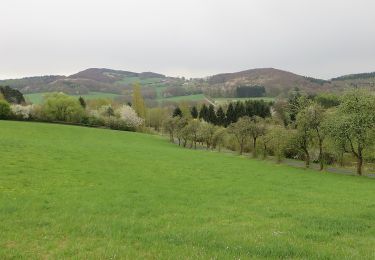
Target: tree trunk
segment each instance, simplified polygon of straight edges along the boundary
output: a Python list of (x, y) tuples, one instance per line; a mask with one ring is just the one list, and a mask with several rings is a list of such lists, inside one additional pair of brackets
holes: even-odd
[(178, 143), (179, 147), (181, 144), (181, 140), (182, 139), (178, 138)]
[(358, 149), (357, 164), (357, 174), (361, 176), (362, 174), (363, 162), (362, 149)]
[(173, 144), (174, 142), (174, 137), (172, 132), (170, 135), (170, 140)]
[(240, 155), (242, 155), (243, 151), (243, 143), (240, 143)]
[(319, 170), (322, 171), (324, 167), (323, 156), (323, 147), (322, 147), (323, 145), (321, 140), (319, 140), (319, 162), (320, 166)]
[(309, 168), (310, 166), (310, 156), (308, 151), (305, 151), (305, 164), (306, 168)]
[(256, 144), (257, 138), (253, 138), (253, 157), (256, 158), (257, 157)]
[(266, 159), (267, 157), (267, 148), (266, 144), (264, 144), (263, 153), (263, 159)]

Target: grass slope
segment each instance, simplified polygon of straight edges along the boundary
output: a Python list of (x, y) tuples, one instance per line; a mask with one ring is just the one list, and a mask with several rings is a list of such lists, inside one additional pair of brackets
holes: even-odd
[(375, 255), (374, 245), (375, 241), (375, 183), (372, 179), (320, 173), (213, 152), (186, 150), (169, 143), (164, 138), (142, 134), (59, 125), (0, 121), (0, 156), (1, 160), (0, 185), (0, 258), (52, 258), (96, 259), (101, 258), (157, 258), (161, 259), (232, 258), (360, 258), (374, 259)]

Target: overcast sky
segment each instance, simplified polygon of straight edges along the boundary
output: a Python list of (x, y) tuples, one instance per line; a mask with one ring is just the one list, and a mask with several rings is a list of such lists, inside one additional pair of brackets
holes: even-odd
[(231, 72), (260, 67), (272, 67), (287, 70), (300, 74), (322, 78), (327, 78), (350, 73), (375, 71), (375, 0), (194, 0), (0, 0), (0, 78), (7, 78), (51, 74), (61, 74), (68, 75), (90, 67), (101, 67), (134, 71), (153, 71), (172, 76), (200, 77), (222, 72)]

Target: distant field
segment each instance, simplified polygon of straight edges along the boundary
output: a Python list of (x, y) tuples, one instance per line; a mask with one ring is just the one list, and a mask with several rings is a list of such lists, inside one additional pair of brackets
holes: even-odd
[(117, 82), (117, 83), (130, 85), (131, 84), (138, 82), (139, 83), (143, 86), (148, 84), (152, 84), (162, 82), (162, 79), (158, 78), (152, 78), (142, 79), (138, 77), (128, 77), (122, 80)]
[(179, 148), (162, 137), (143, 134), (51, 124), (0, 121), (0, 259), (281, 259), (375, 259), (375, 180), (367, 178), (330, 174), (290, 167), (228, 154)]
[[(82, 95), (73, 95), (77, 97), (81, 96), (85, 99), (88, 100), (92, 99), (105, 98), (113, 99), (119, 96), (119, 95), (111, 93), (92, 92), (88, 93), (90, 94)], [(27, 94), (23, 96), (25, 96), (25, 99), (34, 104), (41, 104), (43, 100), (43, 96), (49, 93), (35, 93), (31, 94)]]
[(214, 102), (219, 104), (228, 102), (233, 101), (238, 101), (255, 100), (263, 100), (269, 102), (273, 101), (276, 99), (272, 97), (253, 97), (251, 98), (213, 98)]
[(190, 101), (198, 101), (206, 99), (204, 98), (206, 97), (202, 94), (195, 94), (197, 95), (180, 96), (165, 98), (160, 98), (161, 101), (185, 101), (183, 100)]

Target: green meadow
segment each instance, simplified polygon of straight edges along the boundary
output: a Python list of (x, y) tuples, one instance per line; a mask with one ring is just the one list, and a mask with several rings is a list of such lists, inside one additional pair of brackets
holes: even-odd
[(220, 104), (231, 102), (241, 101), (252, 100), (264, 100), (266, 102), (271, 102), (275, 100), (275, 98), (271, 97), (251, 97), (247, 98), (213, 98), (214, 102)]
[(375, 180), (370, 178), (338, 175), (295, 168), (254, 159), (209, 151), (184, 149), (170, 143), (163, 137), (136, 133), (62, 125), (20, 122), (0, 121), (0, 259), (238, 259), (261, 258), (328, 259), (375, 259)]

